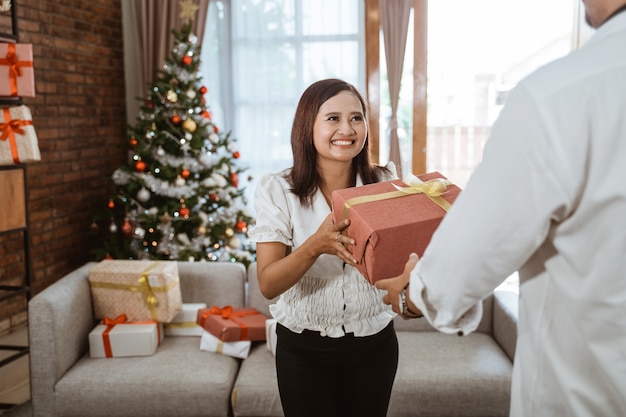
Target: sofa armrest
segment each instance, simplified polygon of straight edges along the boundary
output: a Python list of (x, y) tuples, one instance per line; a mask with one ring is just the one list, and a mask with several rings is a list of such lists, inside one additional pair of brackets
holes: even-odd
[(517, 337), (517, 331), (519, 296), (516, 292), (504, 290), (497, 290), (492, 294), (494, 295), (493, 314), (493, 336), (496, 341), (512, 361), (514, 360)]
[(88, 350), (88, 335), (95, 325), (88, 279), (88, 270), (96, 264), (91, 262), (65, 276), (32, 298), (28, 303), (31, 389), (33, 417), (54, 415), (54, 392), (56, 383), (65, 373)]

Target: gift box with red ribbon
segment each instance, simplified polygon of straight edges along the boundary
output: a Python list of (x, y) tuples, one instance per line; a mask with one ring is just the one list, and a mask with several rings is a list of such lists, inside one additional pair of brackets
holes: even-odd
[(268, 317), (253, 308), (234, 308), (231, 306), (227, 306), (220, 308), (216, 306), (198, 310), (197, 317), (197, 323), (207, 331), (222, 341), (237, 341), (241, 340), (260, 341), (265, 341), (265, 323)]
[(437, 171), (417, 176), (410, 175), (401, 180), (394, 180), (338, 190), (332, 193), (333, 221), (337, 223), (346, 218), (350, 219), (350, 225), (342, 232), (355, 240), (356, 244), (347, 246), (358, 263), (357, 268), (370, 283), (400, 275), (403, 271), (410, 254), (414, 252), (421, 256), (426, 248), (433, 234), (461, 190)]
[(89, 281), (95, 317), (99, 319), (106, 317), (115, 317), (121, 314), (126, 314), (130, 320), (155, 320), (162, 323), (169, 323), (182, 309), (182, 297), (179, 280), (177, 261), (127, 260), (103, 260), (89, 270)]
[(89, 334), (90, 357), (95, 358), (130, 357), (133, 356), (149, 356), (154, 354), (163, 337), (162, 327), (160, 323), (152, 320), (144, 321), (128, 321), (127, 316), (123, 314), (112, 319), (105, 317)]
[(0, 96), (7, 96), (16, 97), (20, 96), (35, 97), (34, 72), (33, 63), (32, 44), (8, 43), (0, 43)]
[(0, 110), (0, 165), (9, 165), (39, 161), (41, 157), (38, 145), (38, 139), (32, 121), (32, 116), (29, 108), (23, 104), (18, 106), (5, 107)]

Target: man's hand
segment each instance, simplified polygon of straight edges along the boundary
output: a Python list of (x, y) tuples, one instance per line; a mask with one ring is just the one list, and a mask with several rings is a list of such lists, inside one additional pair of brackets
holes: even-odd
[(400, 294), (409, 284), (411, 271), (413, 270), (419, 259), (418, 254), (412, 253), (409, 257), (402, 274), (396, 277), (378, 281), (374, 284), (378, 289), (386, 290), (387, 294), (383, 298), (383, 302), (388, 305), (391, 305), (394, 312), (395, 312), (405, 319), (418, 317), (422, 315), (415, 305), (409, 301), (408, 290), (406, 293), (405, 300), (409, 311), (405, 310), (403, 315), (403, 308), (400, 304)]

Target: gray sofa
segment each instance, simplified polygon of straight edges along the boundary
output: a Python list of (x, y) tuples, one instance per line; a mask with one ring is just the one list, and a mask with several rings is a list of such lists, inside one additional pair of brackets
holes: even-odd
[[(263, 342), (255, 342), (247, 359), (242, 360), (199, 350), (199, 337), (166, 337), (154, 355), (145, 357), (102, 359), (89, 358), (87, 334), (95, 327), (87, 272), (96, 263), (89, 263), (64, 277), (31, 299), (29, 303), (29, 322), (32, 416), (120, 417), (229, 416), (282, 416), (273, 357)], [(507, 416), (516, 336), (517, 298), (515, 293), (496, 292), (484, 301), (484, 316), (478, 332), (462, 337), (445, 335), (432, 330), (424, 320), (396, 320), (400, 351), (400, 361), (389, 410), (389, 417), (412, 416)], [(236, 307), (251, 306), (269, 315), (268, 307), (270, 302), (259, 293), (255, 263), (246, 270), (240, 263), (195, 263), (179, 262), (179, 271), (183, 302)]]

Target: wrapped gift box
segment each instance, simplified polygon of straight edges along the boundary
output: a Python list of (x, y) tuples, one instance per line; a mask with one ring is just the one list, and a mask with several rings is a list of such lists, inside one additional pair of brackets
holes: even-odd
[(227, 306), (221, 308), (215, 306), (198, 310), (197, 317), (197, 323), (209, 332), (218, 338), (223, 341), (238, 341), (242, 340), (259, 341), (265, 341), (265, 321), (269, 318), (257, 310), (252, 308), (234, 308)]
[(226, 342), (221, 340), (207, 331), (202, 330), (200, 349), (201, 350), (215, 353), (234, 357), (244, 359), (248, 357), (252, 342), (248, 340)]
[(32, 44), (8, 43), (0, 43), (0, 96), (11, 96), (15, 97), (20, 96), (35, 97), (34, 72), (33, 63)]
[(271, 353), (275, 356), (276, 354), (277, 332), (276, 334), (277, 319), (268, 319), (266, 322), (266, 346)]
[(357, 242), (354, 246), (347, 246), (357, 261), (359, 270), (370, 283), (400, 275), (403, 271), (410, 253), (414, 252), (421, 256), (452, 202), (456, 199), (461, 190), (437, 172), (416, 176), (409, 176), (402, 180), (395, 180), (338, 190), (332, 193), (333, 218), (336, 223), (345, 218), (350, 218), (350, 224), (343, 232)]
[(94, 316), (98, 319), (105, 317), (115, 317), (121, 314), (126, 314), (130, 320), (154, 320), (164, 323), (169, 323), (182, 309), (182, 298), (179, 281), (177, 261), (125, 260), (104, 260), (89, 270), (89, 279), (94, 310)]
[(198, 309), (199, 310), (208, 306), (204, 303), (182, 303), (182, 311), (175, 316), (170, 323), (164, 323), (165, 336), (202, 336), (204, 329), (196, 323)]
[(126, 316), (121, 315), (114, 319), (106, 318), (89, 333), (89, 337), (90, 357), (95, 358), (128, 357), (133, 356), (149, 356), (154, 354), (163, 337), (163, 333), (161, 324), (153, 320), (147, 321), (127, 321)]
[(29, 108), (24, 105), (3, 107), (0, 113), (0, 165), (9, 165), (32, 162), (41, 160), (41, 157), (38, 145), (38, 139), (32, 121), (32, 116)]

